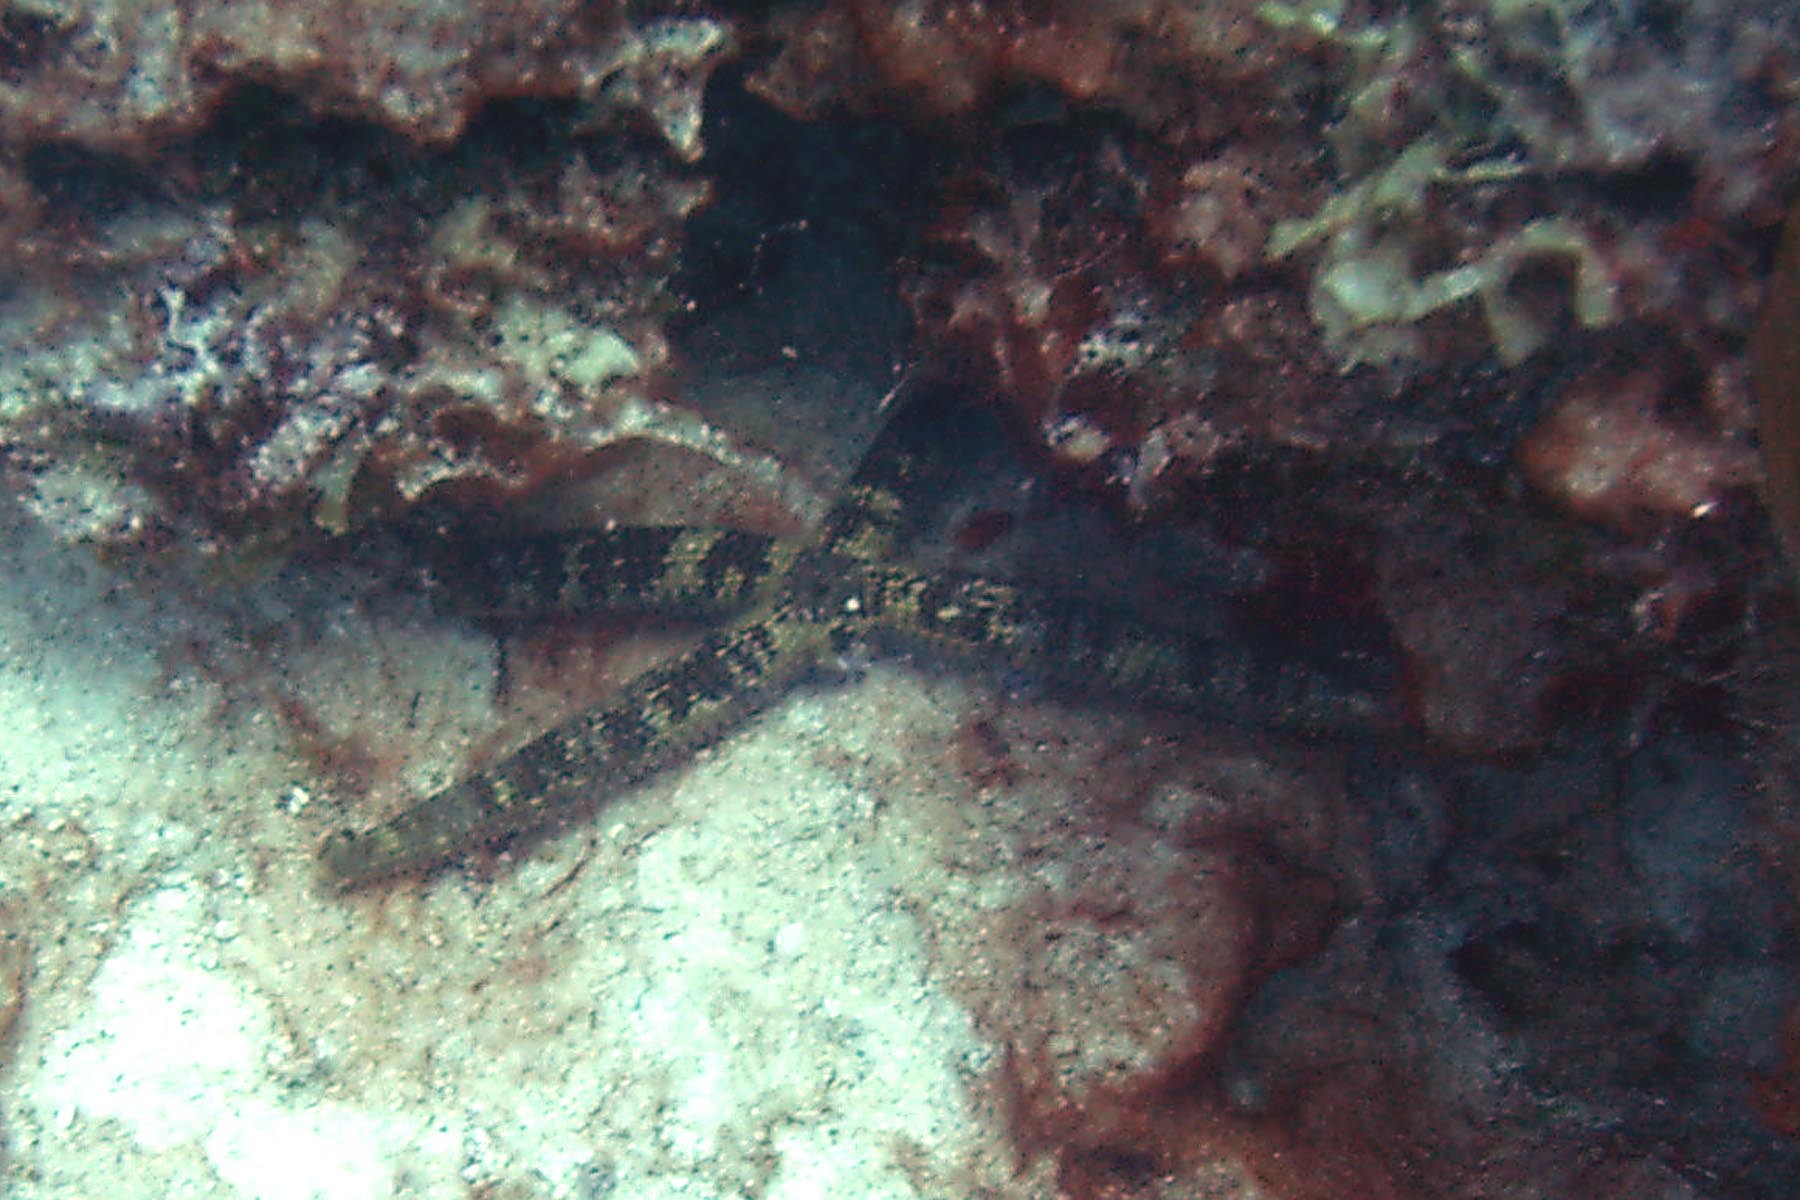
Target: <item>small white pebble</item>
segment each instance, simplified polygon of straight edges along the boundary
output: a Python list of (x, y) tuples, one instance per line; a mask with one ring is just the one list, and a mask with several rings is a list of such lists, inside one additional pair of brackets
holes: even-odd
[(803, 924), (799, 922), (791, 922), (778, 929), (773, 940), (773, 949), (777, 955), (787, 958), (797, 957), (803, 949), (805, 941), (805, 932)]

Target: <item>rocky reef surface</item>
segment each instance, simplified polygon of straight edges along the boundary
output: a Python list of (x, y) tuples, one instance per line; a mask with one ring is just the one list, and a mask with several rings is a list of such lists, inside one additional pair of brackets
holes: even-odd
[[(0, 1170), (19, 1196), (99, 1195), (60, 1142), (201, 1196), (520, 1195), (1765, 1196), (1800, 1180), (1800, 1024), (1791, 940), (1799, 884), (1794, 589), (1758, 489), (1765, 481), (1747, 348), (1800, 180), (1800, 15), (1743, 0), (1102, 0), (734, 3), (0, 0), (0, 483), (6, 494), (5, 738), (0, 740)], [(981, 416), (934, 451), (958, 466), (920, 553), (940, 566), (1059, 582), (1310, 655), (1375, 664), (1406, 720), (1394, 737), (1292, 737), (1046, 695), (1031, 678), (956, 678), (916, 662), (796, 697), (686, 771), (634, 791), (596, 824), (367, 897), (320, 895), (305, 862), (322, 830), (370, 820), (600, 696), (686, 631), (622, 624), (492, 629), (432, 609), (443, 540), (470, 533), (684, 523), (788, 535), (816, 526), (888, 417), (918, 399)], [(290, 1175), (272, 1146), (337, 1147), (343, 1171)], [(236, 1031), (212, 1056), (165, 1053), (213, 1024)], [(1800, 381), (1763, 372), (1763, 404)]]

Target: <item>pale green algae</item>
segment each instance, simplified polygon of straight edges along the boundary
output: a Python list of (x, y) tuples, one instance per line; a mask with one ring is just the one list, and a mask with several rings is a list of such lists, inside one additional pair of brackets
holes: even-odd
[[(1477, 258), (1438, 269), (1422, 268), (1424, 235), (1436, 193), (1513, 183), (1558, 169), (1568, 149), (1509, 125), (1504, 105), (1473, 106), (1473, 118), (1459, 106), (1440, 105), (1434, 126), (1390, 158), (1364, 130), (1384, 96), (1384, 83), (1421, 49), (1422, 32), (1412, 15), (1355, 27), (1345, 26), (1343, 0), (1306, 0), (1300, 4), (1268, 3), (1258, 10), (1263, 20), (1281, 33), (1334, 46), (1348, 58), (1342, 118), (1328, 135), (1348, 183), (1310, 218), (1276, 222), (1264, 251), (1272, 262), (1313, 253), (1310, 308), (1328, 343), (1341, 352), (1347, 365), (1391, 363), (1423, 357), (1415, 327), (1426, 318), (1472, 301), (1477, 304), (1497, 357), (1506, 366), (1518, 365), (1547, 344), (1555, 328), (1510, 294), (1515, 277), (1530, 263), (1560, 262), (1569, 269), (1569, 314), (1583, 330), (1608, 326), (1620, 319), (1615, 278), (1583, 224), (1553, 211), (1499, 233)], [(1492, 94), (1503, 88), (1478, 58), (1465, 52), (1452, 56), (1464, 83)], [(1495, 0), (1496, 19), (1509, 22), (1534, 9), (1560, 14), (1557, 4), (1535, 0)], [(1513, 140), (1524, 143), (1522, 154), (1482, 157), (1479, 148)]]
[(1555, 329), (1509, 295), (1514, 277), (1523, 266), (1542, 259), (1566, 259), (1572, 271), (1571, 312), (1584, 330), (1611, 325), (1619, 316), (1613, 277), (1580, 223), (1561, 217), (1536, 218), (1496, 241), (1478, 261), (1420, 274), (1412, 223), (1424, 212), (1429, 188), (1473, 185), (1518, 177), (1524, 169), (1503, 159), (1454, 168), (1446, 161), (1445, 146), (1433, 138), (1410, 146), (1392, 165), (1334, 197), (1311, 220), (1278, 222), (1272, 231), (1266, 252), (1275, 261), (1321, 246), (1310, 291), (1311, 311), (1330, 342), (1343, 350), (1349, 363), (1386, 361), (1414, 356), (1413, 325), (1434, 314), (1472, 299), (1477, 301), (1500, 362), (1517, 366), (1546, 343)]

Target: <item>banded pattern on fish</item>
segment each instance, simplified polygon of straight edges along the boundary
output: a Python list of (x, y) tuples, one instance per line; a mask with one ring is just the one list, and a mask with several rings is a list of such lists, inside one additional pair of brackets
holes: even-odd
[(740, 531), (666, 526), (634, 526), (575, 534), (532, 534), (492, 540), (473, 553), (460, 554), (441, 587), (446, 607), (462, 615), (510, 622), (651, 612), (701, 619), (723, 619), (772, 600), (806, 543)]
[(457, 606), (470, 614), (507, 620), (651, 611), (732, 621), (688, 653), (645, 672), (607, 704), (537, 737), (494, 767), (471, 774), (371, 829), (332, 834), (317, 854), (320, 875), (331, 887), (356, 888), (399, 873), (428, 871), (484, 843), (560, 823), (595, 808), (607, 793), (671, 765), (754, 716), (803, 678), (861, 643), (922, 654), (974, 667), (1003, 663), (1075, 692), (1116, 693), (1135, 703), (1201, 712), (1225, 720), (1312, 732), (1368, 731), (1393, 725), (1384, 693), (1347, 684), (1341, 676), (1244, 643), (1152, 625), (1125, 610), (955, 572), (920, 572), (886, 562), (909, 530), (901, 489), (918, 483), (909, 455), (876, 453), (810, 543), (731, 531), (675, 528), (625, 528), (570, 537), (533, 536), (486, 545), (464, 560), (469, 577)]
[(858, 639), (889, 650), (913, 651), (976, 668), (1008, 665), (1076, 694), (1114, 694), (1148, 706), (1194, 712), (1228, 720), (1313, 733), (1367, 731), (1389, 720), (1386, 699), (1291, 657), (1270, 654), (1243, 640), (1193, 634), (1143, 621), (1125, 609), (980, 578), (946, 573), (923, 574), (896, 567), (839, 564), (839, 570), (819, 577), (827, 596), (811, 599), (811, 610), (832, 615)]
[(551, 826), (591, 810), (609, 791), (644, 778), (702, 747), (760, 711), (820, 660), (825, 628), (783, 607), (711, 634), (691, 652), (638, 675), (608, 705), (576, 717), (530, 741), (494, 767), (468, 775), (369, 830), (333, 833), (321, 846), (317, 863), (324, 881), (346, 890), (401, 873), (429, 870), (490, 841)]

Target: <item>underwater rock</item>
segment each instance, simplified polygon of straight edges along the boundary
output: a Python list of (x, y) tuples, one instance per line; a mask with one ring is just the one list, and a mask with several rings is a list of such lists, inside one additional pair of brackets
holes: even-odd
[(1760, 419), (1760, 436), (1763, 465), (1763, 494), (1776, 532), (1793, 569), (1800, 572), (1800, 210), (1798, 206), (1787, 220), (1767, 295), (1750, 344), (1751, 367)]
[(698, 157), (698, 100), (712, 61), (730, 37), (730, 25), (709, 18), (687, 19), (672, 5), (667, 15), (642, 13), (614, 0), (595, 4), (563, 0), (456, 4), (338, 0), (327, 5), (289, 0), (215, 0), (163, 7), (107, 0), (13, 0), (0, 8), (0, 139), (12, 145), (73, 144), (142, 159), (155, 156), (170, 139), (200, 130), (230, 94), (248, 83), (273, 88), (291, 98), (294, 116), (372, 122), (418, 143), (445, 143), (459, 136), (476, 113), (493, 101), (516, 98), (570, 99), (592, 106), (596, 113), (633, 109), (686, 158)]
[(1520, 442), (1521, 466), (1530, 481), (1576, 515), (1637, 533), (1674, 521), (1698, 519), (1715, 510), (1731, 492), (1749, 487), (1757, 476), (1752, 455), (1739, 430), (1710, 429), (1698, 420), (1681, 421), (1678, 405), (1661, 382), (1643, 370), (1624, 374), (1598, 373), (1574, 381), (1557, 396), (1553, 410)]

